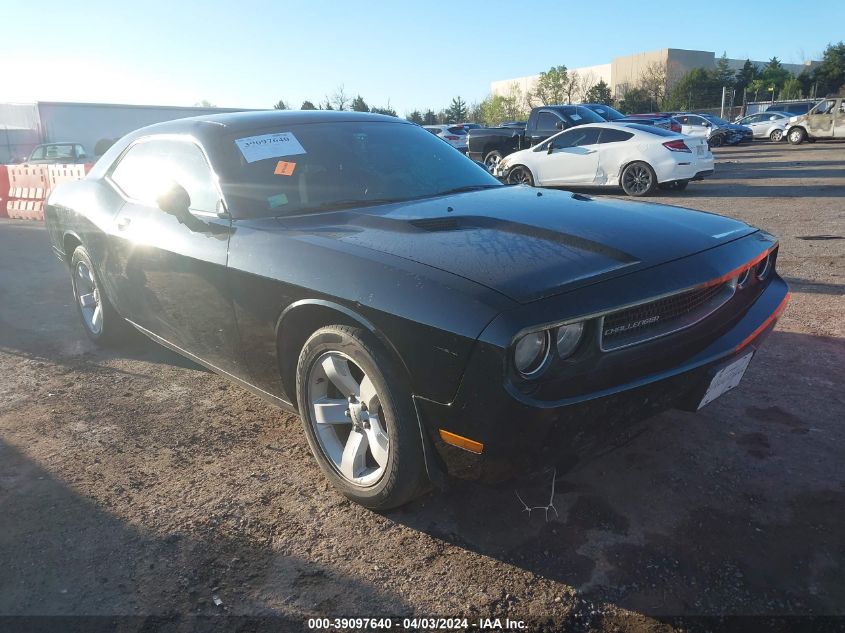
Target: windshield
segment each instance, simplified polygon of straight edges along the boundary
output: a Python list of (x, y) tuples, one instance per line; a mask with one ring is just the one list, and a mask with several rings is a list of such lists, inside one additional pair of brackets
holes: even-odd
[(699, 115), (706, 119), (714, 123), (721, 125), (729, 125), (728, 122), (714, 115), (703, 114)]
[(436, 136), (417, 125), (378, 121), (366, 122), (332, 122), (290, 125), (229, 136), (223, 141), (220, 174), (221, 186), (230, 209), (238, 217), (276, 216), (380, 204), (435, 196), (459, 189), (464, 190), (502, 185), (484, 169)]
[(590, 109), (601, 116), (608, 121), (615, 121), (619, 119), (624, 118), (625, 115), (606, 105), (600, 105), (596, 106), (591, 106)]

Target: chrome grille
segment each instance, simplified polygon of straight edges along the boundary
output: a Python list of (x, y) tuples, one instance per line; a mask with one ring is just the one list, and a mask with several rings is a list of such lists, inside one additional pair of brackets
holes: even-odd
[(601, 348), (606, 351), (623, 348), (675, 332), (695, 324), (710, 315), (730, 299), (735, 290), (735, 280), (724, 283), (682, 292), (618, 311), (604, 316), (601, 323)]

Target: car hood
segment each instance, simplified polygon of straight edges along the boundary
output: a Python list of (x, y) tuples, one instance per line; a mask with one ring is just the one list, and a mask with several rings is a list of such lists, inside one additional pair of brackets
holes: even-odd
[(386, 253), (455, 274), (494, 290), (523, 304), (598, 281), (629, 273), (706, 250), (757, 231), (747, 224), (717, 215), (672, 206), (596, 199), (563, 191), (541, 190), (524, 186), (502, 187), (480, 191), (374, 207), (278, 219), (289, 236), (329, 245), (336, 242)]

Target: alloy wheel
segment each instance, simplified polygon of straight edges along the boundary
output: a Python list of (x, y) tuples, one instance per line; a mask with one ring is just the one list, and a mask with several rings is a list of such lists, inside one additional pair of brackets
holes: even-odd
[(530, 185), (533, 184), (529, 173), (524, 167), (515, 167), (508, 175), (507, 182), (510, 184), (526, 184)]
[(103, 310), (100, 295), (93, 272), (84, 261), (79, 261), (76, 266), (75, 271), (74, 287), (77, 300), (79, 304), (85, 326), (92, 334), (98, 335), (102, 332), (103, 324)]
[(652, 186), (651, 179), (651, 175), (646, 167), (642, 165), (632, 165), (623, 173), (623, 180), (626, 190), (636, 194), (641, 194), (645, 192)]
[(782, 140), (783, 136), (783, 131), (778, 129), (774, 130), (773, 130), (770, 136), (771, 141), (776, 142), (778, 142)]
[(497, 166), (501, 160), (501, 156), (497, 154), (491, 153), (485, 158), (484, 163), (488, 170), (492, 173)]
[(308, 390), (311, 424), (321, 450), (336, 471), (351, 484), (362, 487), (368, 487), (377, 483), (385, 473), (390, 452), (390, 442), (382, 408), (373, 382), (353, 360), (341, 352), (331, 351), (323, 354), (313, 364), (309, 372)]

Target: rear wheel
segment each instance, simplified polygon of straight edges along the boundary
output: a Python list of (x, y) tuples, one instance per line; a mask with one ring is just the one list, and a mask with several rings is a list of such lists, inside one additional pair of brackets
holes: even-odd
[(126, 323), (113, 307), (107, 297), (96, 273), (89, 254), (83, 246), (78, 246), (74, 251), (71, 258), (71, 278), (76, 307), (86, 333), (90, 339), (99, 344), (106, 345), (117, 343), (126, 331)]
[(717, 134), (708, 139), (708, 144), (710, 148), (717, 147), (721, 147), (724, 143), (724, 139), (721, 134)]
[(784, 136), (783, 130), (776, 129), (771, 132), (769, 137), (772, 142), (780, 142), (783, 138), (783, 134)]
[(508, 184), (523, 184), (531, 186), (534, 186), (534, 179), (530, 170), (526, 167), (522, 165), (517, 165), (510, 169), (506, 179)]
[(789, 131), (788, 136), (788, 143), (795, 145), (800, 145), (805, 139), (805, 131), (801, 128), (794, 128)]
[(492, 173), (497, 165), (501, 161), (503, 157), (502, 153), (497, 150), (494, 150), (485, 155), (483, 162), (486, 168)]
[(638, 197), (650, 195), (657, 188), (657, 179), (654, 170), (646, 163), (638, 161), (627, 165), (621, 175), (620, 181), (623, 189), (627, 195)]
[(309, 338), (300, 354), (297, 370), (297, 394), (300, 413), (310, 447), (324, 473), (336, 488), (351, 500), (374, 510), (387, 510), (407, 503), (423, 490), (425, 479), (420, 433), (409, 389), (399, 370), (373, 337), (363, 329), (333, 324), (320, 329)]

